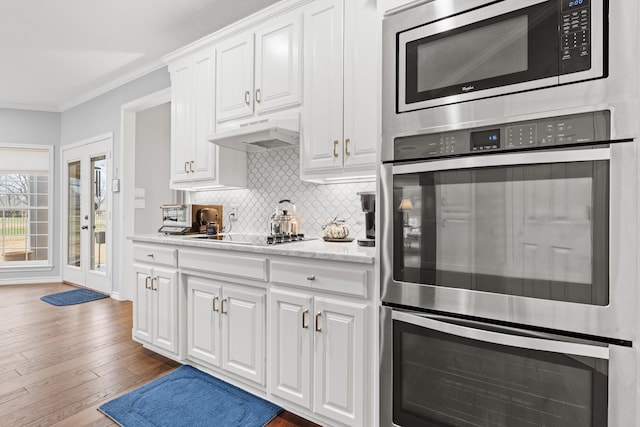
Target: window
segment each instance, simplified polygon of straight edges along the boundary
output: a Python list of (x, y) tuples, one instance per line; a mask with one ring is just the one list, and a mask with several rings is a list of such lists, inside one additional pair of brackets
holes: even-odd
[(6, 267), (50, 265), (50, 237), (51, 212), (50, 208), (52, 189), (52, 148), (48, 146), (8, 146), (0, 145), (0, 267)]

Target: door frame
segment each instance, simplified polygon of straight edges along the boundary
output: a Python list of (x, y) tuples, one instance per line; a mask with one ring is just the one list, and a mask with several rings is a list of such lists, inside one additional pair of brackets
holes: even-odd
[[(64, 281), (64, 271), (66, 264), (66, 260), (68, 224), (65, 220), (66, 216), (64, 211), (67, 207), (63, 201), (66, 200), (67, 184), (64, 178), (66, 175), (66, 169), (64, 153), (69, 150), (81, 148), (87, 145), (100, 142), (107, 142), (109, 146), (107, 154), (107, 175), (108, 179), (113, 177), (113, 131), (73, 143), (61, 146), (60, 151), (60, 193), (61, 197), (60, 208), (60, 252), (61, 276)], [(107, 189), (106, 193), (108, 211), (107, 220), (107, 231), (105, 235), (107, 266), (106, 271), (107, 287), (111, 296), (113, 293), (113, 221), (114, 212), (112, 192), (107, 182)], [(82, 286), (87, 285), (84, 282)]]
[(133, 242), (126, 237), (134, 235), (135, 201), (135, 171), (136, 117), (137, 113), (166, 103), (171, 101), (171, 87), (158, 91), (122, 105), (121, 112), (121, 135), (119, 147), (119, 171), (114, 178), (120, 180), (121, 198), (121, 232), (119, 236), (119, 253), (118, 260), (113, 260), (119, 264), (119, 290), (117, 299), (124, 300), (133, 300), (135, 289), (133, 266)]

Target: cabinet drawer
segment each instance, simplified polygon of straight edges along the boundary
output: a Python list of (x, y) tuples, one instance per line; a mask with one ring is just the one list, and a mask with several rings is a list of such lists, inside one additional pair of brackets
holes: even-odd
[(262, 281), (267, 282), (267, 262), (266, 258), (247, 255), (231, 255), (225, 252), (220, 251), (206, 250), (199, 251), (193, 250), (180, 250), (180, 268), (215, 274), (219, 274)]
[(148, 264), (161, 265), (173, 267), (177, 267), (177, 249), (169, 247), (165, 247), (146, 245), (139, 245), (135, 244), (133, 247), (133, 256), (135, 261), (143, 262)]
[(341, 267), (321, 265), (272, 261), (271, 264), (271, 282), (286, 285), (309, 288), (335, 293), (357, 296), (367, 298), (367, 276), (368, 272), (365, 268), (352, 267)]

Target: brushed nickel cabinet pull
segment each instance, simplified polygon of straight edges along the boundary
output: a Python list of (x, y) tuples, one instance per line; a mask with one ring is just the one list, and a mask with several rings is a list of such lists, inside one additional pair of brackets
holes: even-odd
[(350, 144), (350, 139), (345, 139), (345, 155), (350, 157), (351, 153), (348, 148), (349, 142)]
[(219, 298), (218, 296), (217, 296), (213, 298), (212, 305), (212, 310), (215, 312), (219, 312), (218, 308), (216, 308), (216, 303)]
[(314, 275), (310, 275), (312, 276), (308, 276), (307, 279), (307, 280), (312, 281), (316, 280), (316, 276)]
[(155, 280), (156, 284), (159, 282), (159, 278), (156, 276), (151, 278), (151, 290), (157, 291), (158, 289), (157, 285), (154, 289), (154, 282)]
[(255, 99), (257, 103), (261, 103), (261, 91), (260, 89), (256, 89), (255, 95)]
[(195, 161), (191, 161), (189, 162), (190, 166), (190, 172), (193, 172), (191, 173), (195, 172), (194, 167), (194, 165)]
[(315, 331), (319, 332), (323, 331), (322, 330), (319, 325), (319, 318), (322, 314), (323, 313), (319, 312), (315, 315)]
[(151, 279), (148, 275), (145, 279), (145, 288), (147, 289), (151, 289), (149, 282), (150, 278)]
[(225, 302), (227, 302), (227, 301), (226, 297), (224, 300), (223, 298), (221, 302), (221, 306), (220, 310), (221, 314), (226, 314), (229, 312), (225, 311)]
[(333, 145), (334, 145), (333, 150), (333, 155), (336, 159), (339, 155), (337, 151), (337, 145), (339, 144), (339, 140), (334, 140)]
[(185, 173), (189, 173), (189, 168), (188, 170), (189, 163), (188, 161), (184, 163), (184, 171)]
[(306, 308), (302, 313), (302, 328), (304, 329), (308, 329), (308, 325), (309, 326), (307, 322), (305, 322), (306, 318), (306, 316), (309, 312), (308, 308), (307, 310)]
[(245, 91), (245, 102), (248, 107), (250, 104), (250, 93), (249, 91)]

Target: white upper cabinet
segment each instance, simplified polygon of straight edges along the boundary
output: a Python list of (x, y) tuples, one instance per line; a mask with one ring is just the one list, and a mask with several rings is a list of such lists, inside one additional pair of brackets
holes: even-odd
[(253, 114), (253, 78), (254, 34), (250, 32), (232, 38), (217, 45), (216, 50), (217, 63), (216, 78), (216, 85), (217, 89), (216, 104), (217, 113), (216, 117), (218, 122), (246, 117)]
[(216, 103), (218, 123), (247, 118), (269, 112), (299, 105), (301, 101), (301, 68), (300, 53), (301, 17), (300, 12), (295, 11), (273, 19), (254, 29), (229, 38), (216, 46), (217, 65), (216, 70), (216, 82), (217, 92)]
[(304, 22), (304, 85), (305, 99), (302, 117), (301, 168), (301, 179), (319, 182), (338, 179), (359, 179), (366, 176), (373, 178), (375, 174), (377, 140), (379, 132), (378, 115), (380, 34), (381, 18), (374, 1), (368, 0), (317, 0), (305, 7)]
[[(171, 160), (172, 164), (171, 189), (189, 189), (214, 187), (246, 187), (246, 154), (232, 150), (219, 147), (208, 141), (208, 137), (215, 131), (215, 113), (214, 109), (215, 89), (214, 83), (215, 59), (213, 48), (207, 48), (169, 65), (172, 86), (171, 111), (172, 128), (171, 133)], [(232, 161), (234, 164), (233, 168), (228, 166)]]

